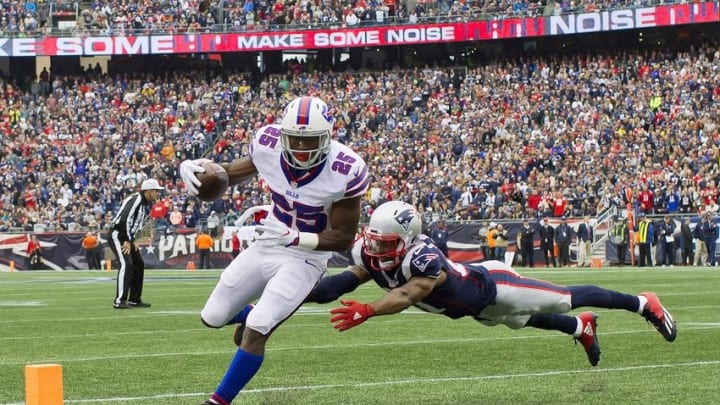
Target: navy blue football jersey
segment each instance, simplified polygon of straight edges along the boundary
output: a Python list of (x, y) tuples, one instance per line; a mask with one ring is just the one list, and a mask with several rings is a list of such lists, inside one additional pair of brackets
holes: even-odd
[(473, 266), (454, 263), (443, 255), (432, 239), (424, 235), (420, 235), (413, 244), (409, 246), (405, 257), (395, 269), (387, 271), (378, 271), (372, 270), (369, 259), (362, 251), (363, 238), (358, 239), (353, 246), (352, 253), (355, 265), (365, 270), (382, 289), (389, 290), (400, 287), (413, 277), (423, 277), (438, 278), (443, 270), (447, 275), (445, 282), (437, 287), (427, 296), (419, 302), (414, 305), (424, 311), (442, 314), (454, 319), (469, 315), (473, 316), (478, 314), (487, 306), (494, 302), (496, 295), (496, 286), (489, 279), (487, 270), (481, 266)]

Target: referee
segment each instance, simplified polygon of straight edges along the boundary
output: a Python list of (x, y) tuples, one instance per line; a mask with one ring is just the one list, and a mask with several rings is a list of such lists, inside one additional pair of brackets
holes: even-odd
[(141, 300), (144, 276), (144, 262), (139, 250), (135, 244), (135, 236), (142, 228), (145, 220), (149, 215), (150, 206), (158, 199), (160, 191), (165, 189), (154, 179), (147, 179), (141, 183), (140, 191), (132, 194), (123, 200), (119, 211), (113, 219), (112, 227), (108, 236), (109, 245), (119, 262), (119, 270), (117, 276), (117, 282), (116, 293), (113, 306), (117, 309), (126, 309), (136, 307), (150, 307), (150, 303)]

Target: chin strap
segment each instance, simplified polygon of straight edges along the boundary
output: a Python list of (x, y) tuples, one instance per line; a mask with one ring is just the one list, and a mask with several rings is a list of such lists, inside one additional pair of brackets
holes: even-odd
[(401, 262), (398, 256), (398, 258), (391, 259), (390, 261), (382, 261), (378, 258), (374, 259), (375, 263), (373, 263), (376, 271), (386, 271), (391, 270), (397, 267)]

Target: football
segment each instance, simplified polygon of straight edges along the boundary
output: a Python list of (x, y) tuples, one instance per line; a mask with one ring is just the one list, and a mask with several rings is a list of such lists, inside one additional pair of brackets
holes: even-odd
[(202, 173), (197, 173), (197, 178), (202, 183), (200, 187), (198, 187), (198, 198), (203, 201), (212, 202), (221, 198), (226, 193), (229, 186), (229, 180), (228, 173), (219, 164), (212, 162), (201, 165), (206, 171)]

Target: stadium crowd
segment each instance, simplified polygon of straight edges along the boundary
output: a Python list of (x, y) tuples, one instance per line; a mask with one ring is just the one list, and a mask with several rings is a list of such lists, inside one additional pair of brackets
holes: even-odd
[(336, 139), (353, 147), (370, 163), (374, 177), (366, 202), (365, 213), (384, 200), (403, 199), (438, 218), (457, 220), (593, 215), (612, 205), (625, 206), (625, 187), (634, 190), (633, 203), (646, 213), (718, 211), (720, 140), (717, 124), (720, 90), (720, 49), (713, 43), (685, 53), (634, 51), (616, 53), (500, 60), (477, 67), (393, 69), (382, 72), (308, 72), (296, 66), (286, 75), (251, 80), (250, 74), (226, 72), (216, 77), (207, 72), (187, 71), (158, 76), (143, 74), (108, 75), (91, 68), (76, 76), (50, 76), (33, 83), (26, 91), (4, 80), (0, 87), (1, 134), (0, 193), (0, 230), (33, 229), (37, 223), (47, 230), (104, 229), (123, 196), (148, 177), (158, 178), (168, 189), (162, 204), (154, 207), (152, 215), (174, 226), (194, 226), (212, 214), (231, 222), (246, 207), (268, 202), (261, 183), (244, 184), (213, 204), (187, 199), (176, 170), (180, 160), (205, 156), (223, 162), (245, 153), (247, 141), (257, 127), (277, 120), (287, 99), (307, 93), (328, 100), (336, 120)]
[[(80, 34), (90, 32), (112, 35), (158, 33), (235, 31), (281, 29), (299, 29), (323, 26), (356, 26), (360, 25), (472, 20), (494, 18), (518, 17), (586, 12), (625, 7), (643, 7), (651, 5), (673, 3), (662, 0), (582, 0), (540, 1), (518, 0), (477, 0), (465, 1), (443, 0), (399, 0), (395, 1), (359, 0), (296, 1), (290, 0), (224, 0), (220, 8), (215, 0), (159, 1), (107, 1), (103, 0), (76, 2), (66, 0), (44, 1), (3, 1), (0, 19), (0, 35), (40, 35), (62, 31)], [(65, 21), (77, 15), (75, 26), (57, 26), (52, 19)]]

